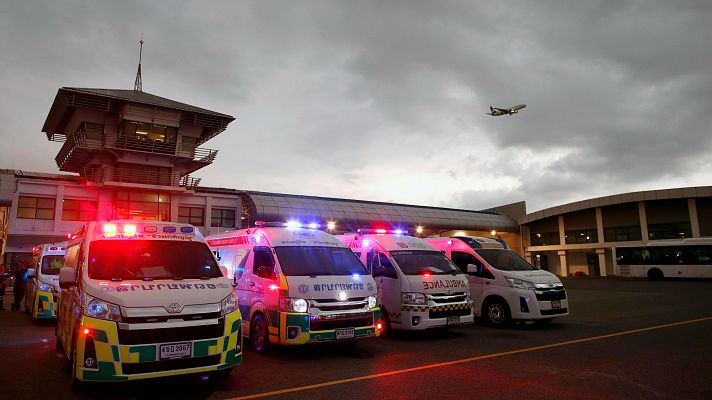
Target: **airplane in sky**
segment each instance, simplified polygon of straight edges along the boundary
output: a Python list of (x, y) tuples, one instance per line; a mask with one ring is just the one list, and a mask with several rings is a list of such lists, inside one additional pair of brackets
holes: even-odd
[(526, 107), (526, 104), (522, 104), (514, 106), (513, 106), (509, 108), (498, 108), (490, 106), (490, 113), (485, 113), (492, 116), (511, 115), (518, 113), (520, 110)]

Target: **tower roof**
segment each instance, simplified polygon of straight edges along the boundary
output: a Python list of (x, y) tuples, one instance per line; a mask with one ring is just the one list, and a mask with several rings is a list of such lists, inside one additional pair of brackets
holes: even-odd
[(213, 127), (224, 126), (235, 120), (233, 116), (209, 110), (137, 90), (89, 88), (62, 87), (58, 91), (46, 120), (42, 129), (49, 137), (54, 133), (59, 133), (66, 121), (68, 108), (73, 107), (83, 107), (115, 112), (119, 112), (124, 102), (135, 103), (171, 109), (207, 117), (204, 125)]

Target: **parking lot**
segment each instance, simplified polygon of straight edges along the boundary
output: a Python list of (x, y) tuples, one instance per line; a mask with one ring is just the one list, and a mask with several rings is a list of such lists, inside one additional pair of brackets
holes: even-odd
[[(273, 348), (270, 354), (263, 356), (246, 351), (242, 365), (236, 368), (225, 382), (217, 383), (195, 376), (149, 381), (91, 385), (78, 394), (70, 389), (66, 359), (54, 348), (54, 325), (33, 326), (25, 313), (0, 311), (0, 399), (67, 398), (187, 398), (210, 399), (244, 398), (317, 399), (428, 399), (501, 398), (508, 399), (625, 398), (712, 399), (712, 281), (651, 281), (650, 280), (592, 279), (564, 279), (570, 301), (571, 315), (555, 320), (547, 326), (520, 324), (502, 330), (478, 325), (416, 334), (402, 334), (360, 342), (356, 347), (331, 344)], [(6, 309), (11, 297), (6, 295)]]

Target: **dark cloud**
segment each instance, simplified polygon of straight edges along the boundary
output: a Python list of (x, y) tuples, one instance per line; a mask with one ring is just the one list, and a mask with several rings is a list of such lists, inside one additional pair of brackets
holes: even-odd
[[(0, 15), (0, 51), (4, 58), (0, 100), (1, 136), (6, 146), (1, 167), (53, 171), (58, 144), (47, 142), (39, 131), (58, 86), (132, 88), (136, 64), (138, 38), (143, 31), (146, 39), (143, 70), (144, 91), (238, 116), (230, 129), (205, 145), (221, 150), (216, 163), (198, 174), (206, 185), (479, 209), (526, 199), (531, 210), (600, 195), (669, 186), (709, 185), (712, 133), (712, 40), (712, 6), (706, 1), (601, 1), (553, 2), (503, 1), (480, 3), (461, 1), (352, 1), (133, 2), (28, 1), (3, 3)], [(529, 106), (517, 116), (495, 118), (484, 115), (489, 105), (504, 106), (526, 102)], [(46, 157), (25, 157), (27, 148)]]

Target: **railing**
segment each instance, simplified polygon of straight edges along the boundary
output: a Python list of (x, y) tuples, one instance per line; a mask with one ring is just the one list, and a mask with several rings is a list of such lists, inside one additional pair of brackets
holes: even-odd
[(122, 135), (105, 135), (105, 141), (108, 147), (113, 147), (121, 149), (134, 150), (158, 154), (177, 155), (175, 156), (190, 158), (195, 161), (211, 163), (215, 160), (218, 151), (213, 149), (199, 148), (185, 145), (179, 146), (175, 143), (167, 143), (155, 140), (134, 138)]
[(201, 178), (195, 178), (188, 175), (181, 176), (176, 172), (142, 171), (133, 169), (116, 167), (102, 167), (100, 168), (89, 168), (84, 170), (83, 173), (87, 181), (98, 184), (102, 184), (109, 182), (139, 184), (158, 186), (173, 186), (193, 188), (199, 184)]
[(159, 154), (172, 155), (185, 158), (189, 158), (194, 161), (206, 163), (212, 163), (217, 156), (218, 150), (213, 149), (201, 148), (185, 145), (179, 146), (174, 143), (166, 143), (152, 140), (132, 138), (122, 135), (107, 134), (99, 135), (93, 133), (90, 135), (84, 132), (75, 132), (63, 137), (64, 144), (55, 158), (56, 163), (60, 168), (70, 161), (75, 150), (79, 148), (84, 149), (91, 149), (114, 148), (140, 151), (155, 154)]

